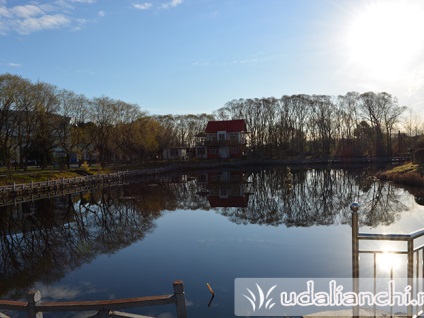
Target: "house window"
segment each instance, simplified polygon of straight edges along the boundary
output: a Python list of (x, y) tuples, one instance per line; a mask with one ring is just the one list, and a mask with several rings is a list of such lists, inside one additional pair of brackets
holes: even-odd
[(219, 197), (222, 198), (228, 198), (228, 189), (221, 189), (223, 188), (219, 189)]
[(230, 189), (230, 191), (229, 195), (232, 196), (242, 196), (243, 194), (242, 186), (238, 187), (234, 187)]
[(197, 148), (197, 155), (205, 155), (205, 148)]
[(171, 148), (170, 151), (170, 156), (178, 156), (178, 149), (176, 148)]
[(238, 141), (239, 140), (238, 135), (238, 133), (230, 133), (230, 140), (234, 141)]
[(218, 139), (221, 141), (225, 140), (226, 138), (226, 137), (225, 133), (219, 133), (218, 135)]
[(239, 154), (239, 148), (235, 147), (237, 148), (232, 148), (231, 151), (232, 154)]
[(219, 194), (219, 189), (215, 188), (211, 188), (213, 189), (209, 189), (209, 195), (212, 196), (218, 196)]
[(206, 183), (207, 181), (207, 175), (205, 174), (201, 174), (203, 175), (199, 175), (197, 178), (197, 181), (201, 183)]
[(212, 149), (209, 149), (209, 154), (212, 155), (217, 155), (218, 153), (218, 149), (214, 148), (210, 148)]
[(232, 174), (230, 178), (232, 182), (241, 182), (241, 176), (238, 174)]

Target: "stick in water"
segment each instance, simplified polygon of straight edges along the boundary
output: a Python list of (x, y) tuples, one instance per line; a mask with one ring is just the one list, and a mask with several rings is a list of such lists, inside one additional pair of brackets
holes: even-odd
[(215, 294), (213, 290), (209, 284), (210, 283), (206, 283), (207, 286), (209, 290), (212, 294), (213, 296)]
[(212, 295), (210, 300), (208, 304), (208, 308), (209, 306), (210, 308), (212, 301), (213, 300), (215, 295), (213, 290), (209, 284), (210, 283), (206, 283), (207, 286)]

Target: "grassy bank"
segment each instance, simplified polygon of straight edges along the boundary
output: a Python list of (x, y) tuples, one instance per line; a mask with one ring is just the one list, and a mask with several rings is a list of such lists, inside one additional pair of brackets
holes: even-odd
[(30, 167), (26, 171), (20, 170), (12, 171), (5, 168), (0, 168), (0, 186), (9, 185), (14, 183), (19, 184), (34, 182), (41, 182), (49, 180), (56, 180), (64, 178), (72, 178), (84, 175), (91, 175), (99, 173), (106, 173), (111, 171), (108, 169), (102, 169), (92, 168), (83, 169), (79, 168), (77, 169), (61, 170), (50, 168), (42, 170), (40, 168)]
[(33, 182), (41, 182), (49, 180), (58, 180), (64, 178), (73, 178), (81, 176), (104, 174), (120, 171), (133, 170), (140, 170), (158, 168), (175, 164), (174, 162), (162, 161), (156, 160), (158, 161), (147, 162), (143, 164), (131, 165), (124, 164), (120, 165), (112, 165), (105, 167), (96, 164), (89, 166), (84, 164), (78, 167), (67, 169), (60, 169), (53, 167), (49, 167), (43, 170), (37, 167), (28, 167), (25, 171), (21, 169), (15, 170), (9, 170), (5, 167), (0, 167), (0, 186), (13, 185), (13, 183), (22, 184)]
[(393, 181), (393, 182), (408, 186), (417, 187), (424, 187), (424, 165), (420, 164), (406, 163), (405, 165), (397, 166), (389, 170), (377, 173), (377, 177), (381, 180)]

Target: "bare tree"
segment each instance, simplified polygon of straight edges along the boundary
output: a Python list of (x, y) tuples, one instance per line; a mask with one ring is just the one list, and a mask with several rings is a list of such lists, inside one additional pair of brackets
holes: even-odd
[(423, 131), (424, 124), (420, 117), (411, 109), (408, 109), (407, 114), (402, 118), (401, 122), (402, 126), (406, 132), (409, 140), (408, 145), (410, 149), (414, 149), (416, 147), (417, 137), (420, 135), (422, 135)]
[(373, 129), (374, 133), (374, 156), (380, 157), (385, 155), (384, 149), (383, 130), (383, 109), (381, 108), (382, 104), (377, 101), (378, 97), (376, 93), (372, 92), (368, 92), (360, 95), (360, 99), (359, 108), (363, 117), (370, 125)]
[(118, 107), (115, 100), (102, 96), (104, 97), (94, 98), (92, 101), (89, 113), (89, 117), (95, 125), (96, 129), (95, 135), (92, 136), (95, 143), (96, 148), (98, 152), (98, 159), (102, 165), (108, 163), (112, 158), (111, 144), (114, 125), (118, 122)]
[(24, 94), (27, 90), (25, 88), (29, 86), (29, 82), (21, 78), (21, 77), (9, 74), (0, 75), (0, 153), (1, 161), (10, 169), (12, 160), (17, 163), (20, 154), (16, 154), (16, 150), (19, 146), (19, 139), (22, 143), (22, 136), (19, 134), (22, 122), (21, 120), (23, 116), (18, 110), (21, 98), (20, 94)]
[(57, 131), (58, 143), (60, 147), (65, 154), (65, 162), (68, 168), (70, 167), (71, 154), (75, 152), (77, 153), (81, 144), (81, 124), (84, 123), (87, 111), (87, 99), (82, 95), (78, 95), (72, 91), (64, 90), (60, 90), (57, 95), (59, 102), (58, 114), (62, 116), (58, 118), (59, 126)]
[(405, 110), (406, 110), (406, 106), (399, 106), (397, 98), (393, 97), (390, 94), (382, 92), (384, 93), (380, 93), (380, 97), (379, 100), (383, 109), (383, 115), (386, 138), (387, 148), (389, 156), (392, 156), (392, 133), (395, 126), (400, 121), (400, 117)]

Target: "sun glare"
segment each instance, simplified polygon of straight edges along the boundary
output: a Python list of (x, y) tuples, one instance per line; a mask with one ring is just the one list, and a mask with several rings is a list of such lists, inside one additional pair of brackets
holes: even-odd
[(378, 254), (377, 257), (377, 263), (379, 267), (380, 268), (385, 271), (389, 271), (394, 270), (398, 268), (400, 264), (399, 255), (397, 254), (392, 253), (388, 252), (383, 252), (385, 253)]
[(421, 4), (410, 1), (381, 1), (379, 2), (369, 2), (364, 9), (355, 16), (347, 39), (349, 49), (350, 59), (356, 66), (360, 67), (369, 75), (381, 79), (394, 79), (410, 69), (415, 60), (419, 58), (421, 50), (424, 48), (424, 38), (423, 34), (424, 26), (424, 10)]

